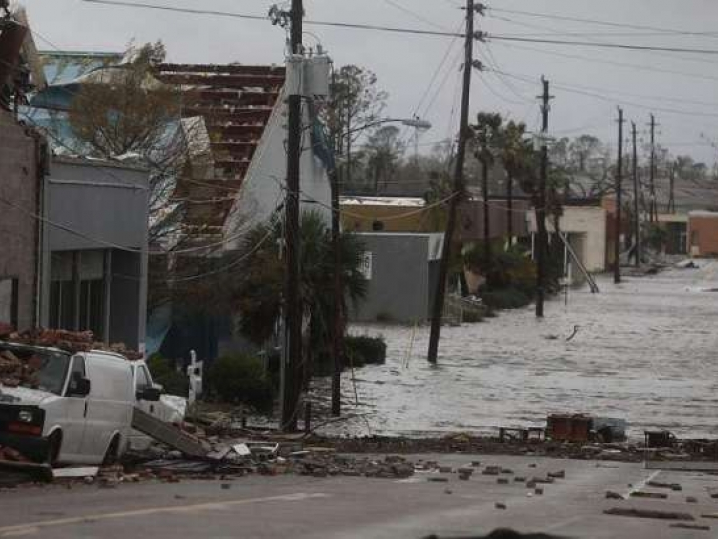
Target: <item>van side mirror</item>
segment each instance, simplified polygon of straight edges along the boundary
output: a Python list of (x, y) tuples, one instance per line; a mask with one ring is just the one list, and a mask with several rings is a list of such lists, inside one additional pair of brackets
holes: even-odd
[(151, 402), (156, 402), (160, 400), (161, 392), (160, 388), (154, 387), (147, 387), (137, 392), (136, 396), (138, 400), (150, 401)]
[(91, 390), (91, 381), (86, 378), (78, 377), (72, 379), (69, 386), (68, 391), (68, 396), (73, 397), (85, 397), (89, 395)]

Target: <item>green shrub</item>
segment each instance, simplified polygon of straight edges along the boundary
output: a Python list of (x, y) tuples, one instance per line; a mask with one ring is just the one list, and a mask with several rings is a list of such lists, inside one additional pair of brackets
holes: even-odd
[(224, 402), (236, 404), (240, 403), (249, 405), (261, 411), (271, 410), (274, 398), (274, 392), (272, 382), (265, 374), (262, 360), (254, 356), (246, 355), (225, 356), (216, 360), (209, 370), (207, 377), (208, 387), (212, 394)]
[(531, 297), (522, 291), (513, 287), (483, 291), (481, 295), (485, 305), (494, 309), (514, 309), (521, 308), (531, 303)]
[(187, 376), (180, 372), (178, 372), (172, 362), (158, 354), (155, 354), (149, 358), (147, 363), (155, 383), (162, 385), (166, 393), (177, 396), (187, 397), (189, 392), (189, 380)]
[(352, 366), (356, 368), (369, 364), (384, 364), (386, 360), (387, 345), (383, 338), (379, 337), (359, 336), (345, 336), (346, 362), (348, 367)]
[(465, 309), (463, 313), (462, 319), (464, 323), (470, 324), (483, 322), (485, 315), (481, 310), (477, 309)]

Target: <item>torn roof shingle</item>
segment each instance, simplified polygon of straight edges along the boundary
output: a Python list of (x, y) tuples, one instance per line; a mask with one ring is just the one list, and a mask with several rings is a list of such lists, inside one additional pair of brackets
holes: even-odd
[(285, 81), (285, 68), (281, 66), (207, 65), (201, 64), (161, 64), (156, 68), (155, 77), (163, 83), (181, 87), (185, 100), (182, 110), (183, 117), (202, 117), (206, 126), (213, 165), (213, 173), (199, 181), (194, 177), (179, 180), (178, 196), (196, 200), (215, 199), (211, 204), (192, 204), (188, 209), (185, 220), (185, 228), (194, 236), (199, 231), (204, 235), (221, 234), (224, 223), (232, 206), (231, 193), (240, 187), (246, 175), (278, 100)]

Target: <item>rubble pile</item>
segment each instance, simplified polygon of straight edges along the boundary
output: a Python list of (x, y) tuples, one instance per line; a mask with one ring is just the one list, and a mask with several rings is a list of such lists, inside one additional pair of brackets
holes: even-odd
[(33, 388), (38, 386), (37, 371), (39, 366), (31, 362), (24, 361), (19, 358), (12, 352), (8, 350), (0, 351), (0, 384), (9, 387), (17, 387), (20, 385)]
[(99, 350), (121, 354), (131, 360), (142, 359), (142, 354), (128, 349), (123, 343), (118, 343), (107, 345), (101, 342), (95, 342), (93, 331), (74, 331), (50, 329), (35, 329), (22, 332), (17, 332), (10, 326), (6, 324), (0, 324), (0, 340), (31, 346), (55, 348), (71, 353), (86, 352), (92, 350)]
[(25, 463), (31, 461), (26, 458), (18, 451), (12, 448), (0, 445), (0, 461), (17, 462)]

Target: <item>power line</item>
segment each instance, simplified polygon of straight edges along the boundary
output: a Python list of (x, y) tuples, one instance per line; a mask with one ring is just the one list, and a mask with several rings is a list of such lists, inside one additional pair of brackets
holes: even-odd
[[(576, 35), (580, 36), (583, 35), (579, 33), (569, 34), (563, 33), (553, 28), (547, 26), (536, 24), (516, 21), (512, 19), (504, 17), (494, 16), (493, 18), (523, 27), (548, 31), (550, 33), (544, 35), (554, 36), (569, 35)], [(687, 61), (703, 63), (714, 64), (714, 61), (709, 59), (697, 57), (685, 56), (676, 56), (676, 58), (687, 60)], [(646, 53), (651, 54), (662, 54), (662, 52), (651, 50), (647, 50)], [(597, 43), (606, 43), (606, 42), (593, 39), (590, 41)], [(512, 37), (528, 37), (526, 36), (509, 36)], [(509, 34), (500, 34), (507, 37)]]
[(440, 25), (418, 13), (400, 4), (394, 0), (384, 0), (384, 2), (404, 13), (407, 14), (416, 19), (427, 24), (432, 27), (442, 31), (448, 31)]
[(669, 47), (641, 45), (635, 45), (623, 43), (589, 42), (591, 41), (563, 40), (511, 37), (491, 34), (487, 34), (485, 39), (519, 42), (534, 43), (588, 47), (616, 49), (639, 51), (666, 52), (672, 52), (698, 54), (718, 55), (718, 49), (697, 49), (691, 48)]
[[(120, 0), (82, 0), (83, 2), (96, 4), (120, 6), (133, 8), (150, 9), (198, 15), (209, 15), (243, 19), (268, 21), (267, 17), (263, 16), (233, 12), (175, 7), (141, 2), (127, 2)], [(458, 34), (442, 31), (435, 31), (412, 28), (406, 28), (367, 24), (347, 23), (332, 21), (317, 21), (305, 20), (304, 24), (310, 25), (385, 32), (417, 35), (447, 37), (463, 37), (463, 34)]]
[(599, 58), (547, 50), (507, 43), (500, 41), (495, 45), (535, 52), (542, 54), (598, 63), (636, 70), (666, 74), (677, 75), (704, 80), (718, 81), (718, 77), (713, 76), (687, 72), (671, 70), (647, 66), (644, 64), (640, 64), (607, 60)]
[(585, 18), (574, 17), (552, 14), (517, 10), (488, 7), (486, 11), (493, 12), (501, 12), (522, 15), (532, 17), (590, 24), (602, 26), (659, 32), (665, 34), (714, 37), (718, 37), (718, 33), (714, 32), (701, 32), (680, 30), (662, 27), (617, 22)]
[[(679, 115), (705, 117), (705, 116), (718, 117), (718, 113), (714, 113), (705, 111), (690, 111), (679, 109), (675, 109), (651, 106), (640, 103), (621, 100), (623, 104), (629, 105), (644, 109)], [(589, 96), (604, 101), (610, 102), (615, 104), (618, 100), (597, 93), (584, 90), (579, 88), (564, 84), (553, 84), (554, 87), (562, 89), (569, 92)], [(529, 84), (535, 85), (536, 81), (530, 77), (504, 72), (501, 74)], [(602, 89), (597, 88), (597, 90), (602, 91)]]

